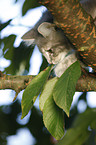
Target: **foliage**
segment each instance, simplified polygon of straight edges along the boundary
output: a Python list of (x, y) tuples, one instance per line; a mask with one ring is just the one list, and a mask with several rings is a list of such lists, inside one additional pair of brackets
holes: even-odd
[(1, 22), (0, 26), (0, 31), (4, 29), (7, 25), (9, 25), (12, 19), (11, 19), (6, 22), (2, 24)]
[[(34, 47), (32, 46), (26, 47), (26, 46), (25, 44), (21, 42), (20, 46), (16, 48), (16, 47), (13, 46), (14, 42), (16, 38), (16, 35), (13, 35), (13, 34), (9, 36), (2, 39), (1, 40), (4, 45), (3, 52), (3, 54), (4, 58), (11, 61), (11, 63), (9, 67), (5, 68), (5, 72), (8, 74), (13, 74), (13, 75), (17, 73), (19, 71), (21, 63), (22, 64), (24, 65), (24, 70), (29, 71), (29, 66), (30, 66), (29, 64), (30, 58), (32, 54)], [(26, 54), (26, 58), (25, 56)]]
[[(62, 140), (63, 141), (60, 141), (58, 145), (62, 145), (64, 144), (69, 145), (71, 144), (78, 145), (76, 144), (81, 145), (85, 144), (87, 145), (92, 144), (96, 144), (96, 140), (94, 140), (96, 136), (96, 131), (94, 127), (96, 127), (96, 126), (92, 127), (92, 125), (91, 124), (92, 124), (96, 123), (96, 110), (94, 109), (92, 109), (88, 110), (90, 109), (87, 110), (83, 113), (78, 115), (75, 120), (71, 128), (69, 129), (68, 130), (65, 136)], [(88, 143), (89, 138), (93, 135), (91, 134), (94, 134), (93, 141), (92, 139), (90, 143)], [(91, 123), (90, 125), (90, 121)]]
[(53, 99), (53, 90), (55, 85), (58, 80), (56, 77), (52, 79), (47, 82), (45, 86), (43, 91), (42, 92), (40, 96), (40, 109), (43, 113), (43, 120), (46, 127), (54, 137), (58, 140), (62, 137), (63, 137), (64, 133), (64, 116), (63, 112), (55, 103)]
[[(84, 113), (80, 114), (79, 114), (77, 110), (77, 106), (78, 102), (72, 109), (71, 106), (72, 102), (75, 91), (76, 84), (81, 74), (81, 72), (80, 65), (78, 61), (76, 62), (68, 68), (60, 78), (55, 77), (51, 79), (52, 66), (50, 66), (46, 69), (45, 69), (48, 65), (44, 57), (43, 60), (40, 70), (40, 72), (32, 81), (27, 87), (24, 92), (22, 98), (22, 118), (24, 118), (28, 113), (31, 108), (32, 108), (32, 112), (28, 123), (27, 126), (33, 135), (35, 138), (36, 136), (37, 141), (36, 145), (45, 144), (51, 145), (52, 141), (50, 142), (52, 136), (58, 140), (62, 139), (63, 138), (58, 145), (64, 145), (62, 144), (68, 145), (72, 144), (81, 145), (96, 144), (95, 140), (96, 136), (96, 116), (95, 118), (96, 113), (95, 109), (91, 110), (87, 105), (87, 109)], [(27, 74), (29, 70), (30, 66), (30, 58), (33, 52), (34, 47), (32, 46), (27, 46), (25, 45), (21, 42), (18, 48), (14, 47), (14, 42), (16, 38), (16, 35), (11, 34), (10, 36), (2, 38), (0, 41), (4, 44), (3, 50), (3, 54), (2, 54), (4, 58), (11, 61), (11, 63), (9, 67), (5, 68), (4, 72), (11, 75), (16, 75), (20, 68), (21, 63), (24, 67), (24, 71), (23, 74)], [(15, 133), (17, 129), (22, 127), (21, 125), (16, 122), (16, 116), (20, 113), (21, 107), (20, 109), (20, 105), (17, 101), (11, 105), (10, 106), (12, 111), (7, 114), (2, 111), (3, 109), (3, 105), (0, 109), (1, 114), (0, 115), (1, 120), (0, 127), (1, 128), (0, 133), (2, 136), (2, 132), (6, 132), (10, 135), (15, 134)], [(22, 15), (24, 16), (28, 10), (40, 6), (40, 4), (35, 0), (30, 0), (30, 4), (28, 0), (25, 0), (22, 10)], [(41, 112), (35, 108), (33, 106), (38, 95), (39, 95), (39, 105)], [(5, 23), (1, 23), (0, 25), (0, 29), (1, 31), (9, 25), (10, 25), (11, 19)], [(86, 101), (86, 94), (84, 93), (80, 97), (78, 101), (79, 102), (81, 98), (82, 100)], [(1, 136), (0, 140), (2, 144), (7, 141), (6, 140), (7, 135), (3, 140)], [(65, 135), (64, 137), (65, 128), (66, 129), (68, 129)], [(4, 121), (5, 126), (1, 126), (3, 121)], [(13, 118), (11, 120), (7, 119), (9, 118)], [(69, 118), (65, 115), (68, 114)], [(42, 111), (43, 117), (41, 114)], [(18, 0), (16, 0), (17, 3)], [(46, 126), (47, 130), (45, 128)], [(45, 129), (45, 131), (42, 130)], [(50, 131), (51, 135), (49, 133)], [(48, 130), (49, 132), (46, 131)]]
[(50, 140), (50, 136), (44, 127), (42, 119), (42, 115), (41, 115), (39, 110), (33, 107), (28, 123), (27, 121), (26, 124), (19, 123), (17, 120), (18, 120), (18, 116), (22, 115), (21, 114), (21, 107), (20, 102), (17, 101), (9, 105), (5, 105), (0, 107), (0, 144), (3, 145), (4, 143), (7, 144), (7, 137), (13, 135), (11, 136), (17, 135), (17, 133), (19, 130), (20, 129), (28, 128), (29, 132), (31, 132), (31, 133), (36, 140), (35, 145), (42, 145), (40, 144), (44, 145), (47, 144), (45, 145), (50, 145), (52, 144)]
[[(45, 86), (44, 85), (50, 71), (50, 67), (45, 71), (39, 73), (32, 81), (25, 90), (23, 94), (22, 101), (22, 118), (27, 114), (33, 105), (37, 97), (40, 93), (42, 90), (43, 85), (44, 87), (40, 97), (40, 108), (42, 112), (43, 110), (43, 120), (46, 127), (53, 136), (58, 140), (63, 137), (64, 133), (64, 121), (62, 111), (64, 110), (67, 114), (69, 116), (70, 107), (72, 102), (72, 98), (75, 92), (75, 89), (76, 83), (80, 76), (80, 66), (78, 62), (75, 62), (74, 64), (69, 67), (59, 79), (58, 81), (55, 77), (55, 79), (49, 80)], [(62, 108), (63, 110), (59, 109)], [(55, 105), (57, 104), (58, 106)], [(64, 107), (61, 106), (63, 105)], [(70, 91), (69, 89), (70, 87)], [(55, 100), (55, 102), (53, 101)], [(54, 97), (54, 100), (53, 99)], [(67, 101), (68, 100), (70, 101)], [(61, 108), (58, 108), (59, 107)]]
[(22, 11), (22, 15), (25, 15), (28, 10), (34, 8), (38, 7), (39, 6), (41, 5), (38, 3), (38, 0), (31, 0), (30, 2), (27, 0), (25, 0), (24, 4), (23, 5)]
[(41, 72), (40, 73), (40, 74), (35, 77), (32, 82), (28, 85), (23, 94), (22, 101), (22, 118), (24, 118), (32, 107), (36, 99), (41, 91), (44, 84), (45, 84), (46, 80), (48, 77), (51, 67), (50, 67), (46, 69), (46, 72), (45, 70)]
[(74, 92), (75, 94), (75, 89), (77, 81), (79, 78), (81, 74), (80, 66), (78, 61), (73, 64), (65, 71), (56, 84), (54, 88), (53, 96), (54, 96), (55, 103), (66, 112), (66, 113), (69, 117), (69, 113), (71, 105), (73, 98)]

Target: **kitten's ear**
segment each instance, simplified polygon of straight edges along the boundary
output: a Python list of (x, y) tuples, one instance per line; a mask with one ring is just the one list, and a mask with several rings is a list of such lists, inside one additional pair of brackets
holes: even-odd
[(54, 24), (46, 22), (43, 22), (40, 26), (39, 24), (38, 31), (39, 33), (46, 38), (47, 37), (49, 36), (51, 32), (55, 30), (54, 28)]
[(24, 34), (24, 35), (20, 38), (24, 40), (27, 45), (30, 45), (35, 44), (35, 36), (36, 38), (35, 34), (36, 35), (33, 28), (32, 30), (31, 28), (31, 30)]
[(35, 40), (38, 34), (37, 34), (36, 30), (32, 29), (30, 30), (21, 37), (21, 39), (23, 39), (25, 41), (31, 40)]

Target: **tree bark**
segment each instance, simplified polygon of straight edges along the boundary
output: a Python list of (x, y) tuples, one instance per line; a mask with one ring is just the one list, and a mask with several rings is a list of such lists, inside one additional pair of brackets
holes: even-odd
[[(26, 88), (28, 84), (32, 81), (32, 78), (33, 80), (35, 76), (30, 75), (26, 76), (14, 76), (2, 74), (2, 76), (0, 78), (0, 89), (10, 89), (15, 90), (16, 94), (17, 94), (21, 91)], [(96, 78), (93, 76), (89, 74), (84, 74), (86, 75), (82, 75), (78, 81), (76, 87), (76, 91), (82, 92), (91, 91), (96, 91)]]
[[(91, 16), (87, 14), (81, 6), (79, 2), (79, 0), (39, 0), (42, 4), (46, 6), (52, 13), (54, 17), (55, 20), (54, 23), (63, 30), (66, 35), (71, 41), (75, 47), (76, 47), (80, 54), (84, 62), (89, 66), (91, 66), (96, 72), (96, 26), (92, 22), (93, 20)], [(22, 90), (25, 89), (30, 82), (36, 76), (17, 76), (5, 75), (0, 72), (0, 89), (10, 89), (15, 90), (17, 94)], [(89, 74), (82, 75), (78, 81), (76, 87), (76, 91), (84, 92), (85, 91), (96, 91), (96, 77), (93, 76)]]
[(83, 9), (79, 1), (80, 0), (39, 0), (40, 3), (47, 7), (50, 12), (51, 10), (51, 12), (54, 17), (54, 23), (63, 30), (66, 35), (70, 40), (79, 52), (82, 58), (82, 59), (86, 64), (94, 69), (95, 72), (96, 70), (96, 27), (91, 16)]

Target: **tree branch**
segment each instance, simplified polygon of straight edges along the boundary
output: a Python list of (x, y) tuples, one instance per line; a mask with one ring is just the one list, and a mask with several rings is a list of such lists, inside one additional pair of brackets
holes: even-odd
[[(35, 76), (30, 75), (26, 76), (14, 76), (2, 74), (0, 78), (0, 90), (3, 89), (11, 89), (16, 91), (16, 95), (17, 94), (22, 90), (26, 88), (27, 86), (32, 80)], [(89, 91), (96, 91), (96, 78), (93, 78), (95, 77), (89, 74), (84, 74), (86, 75), (82, 75), (78, 81), (76, 87), (76, 91), (82, 92), (86, 91), (84, 92)]]
[(32, 80), (35, 76), (28, 75), (26, 76), (14, 76), (2, 74), (2, 72), (0, 72), (0, 89), (10, 89), (15, 90), (16, 94), (17, 94), (22, 90), (26, 88), (27, 86)]
[(55, 20), (54, 23), (63, 30), (66, 35), (77, 49), (79, 52), (84, 62), (89, 66), (91, 66), (96, 72), (96, 26), (94, 25), (92, 17), (88, 14), (85, 11), (82, 7), (78, 0), (43, 0), (39, 0), (40, 3), (44, 5), (51, 11), (53, 15)]
[(82, 92), (95, 91), (96, 91), (96, 77), (92, 76), (92, 74), (88, 73), (90, 74), (85, 75), (87, 74), (81, 76), (77, 83), (76, 87), (76, 91)]

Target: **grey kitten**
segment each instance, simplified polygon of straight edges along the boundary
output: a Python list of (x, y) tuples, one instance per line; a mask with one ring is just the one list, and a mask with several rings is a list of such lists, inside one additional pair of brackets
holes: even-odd
[[(49, 64), (55, 64), (55, 69), (54, 69), (56, 76), (60, 77), (68, 67), (74, 63), (76, 61), (77, 61), (76, 51), (74, 51), (74, 47), (73, 46), (67, 38), (64, 33), (61, 29), (57, 28), (56, 27), (53, 23), (53, 18), (50, 12), (49, 11), (45, 11), (47, 12), (44, 12), (42, 17), (41, 18), (37, 23), (34, 28), (29, 31), (25, 34), (24, 34), (22, 38), (24, 41), (28, 41), (32, 43), (30, 44), (37, 44), (37, 45), (39, 49), (45, 57), (47, 60)], [(96, 0), (82, 0), (81, 3), (82, 7), (94, 18), (96, 17)]]

